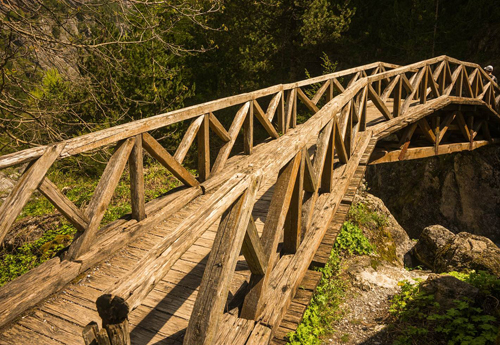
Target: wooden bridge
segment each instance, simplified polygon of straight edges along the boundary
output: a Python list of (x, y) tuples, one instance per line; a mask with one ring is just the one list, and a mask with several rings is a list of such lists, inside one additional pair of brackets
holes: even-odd
[[(373, 164), (425, 157), (466, 150), (496, 143), (500, 141), (499, 88), (478, 65), (442, 56), (403, 67), (382, 63), (371, 64), (291, 84), (279, 85), (159, 115), (43, 147), (29, 149), (0, 157), (0, 169), (29, 162), (18, 183), (0, 208), (0, 243), (34, 191), (38, 189), (78, 230), (74, 241), (65, 252), (0, 288), (0, 344), (128, 344), (285, 344), (286, 334), (296, 328), (321, 276), (309, 268), (324, 265), (368, 164)], [(57, 160), (111, 146), (117, 145), (86, 210), (78, 209), (45, 175)], [(148, 203), (144, 202), (143, 151), (160, 161), (184, 185)], [(128, 162), (132, 214), (105, 226), (99, 225)], [(174, 155), (166, 151), (150, 132), (183, 121), (192, 121)], [(183, 161), (195, 140), (198, 160), (197, 178), (183, 166)], [(215, 113), (233, 110), (235, 115), (228, 130), (221, 123)], [(254, 129), (258, 122), (270, 137), (254, 145)], [(243, 152), (230, 153), (240, 137), (243, 142)], [(219, 137), (224, 145), (214, 146), (210, 131)], [(307, 113), (311, 115), (305, 122), (297, 125), (297, 118)]]

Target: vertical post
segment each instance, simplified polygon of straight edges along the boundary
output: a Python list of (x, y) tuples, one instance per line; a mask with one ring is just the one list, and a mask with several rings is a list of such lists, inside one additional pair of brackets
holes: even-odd
[(427, 99), (427, 94), (428, 74), (428, 67), (427, 64), (424, 68), (424, 72), (420, 85), (420, 102), (421, 104), (425, 104)]
[(321, 191), (326, 193), (330, 193), (333, 189), (333, 174), (335, 149), (335, 138), (337, 122), (334, 122), (332, 128), (332, 132), (330, 136), (328, 142), (328, 146), (325, 161), (321, 175)]
[(393, 108), (393, 116), (397, 118), (400, 114), (401, 110), (401, 104), (402, 84), (402, 78), (400, 78), (395, 88), (394, 92), (394, 96), (393, 101), (394, 99)]
[(253, 101), (250, 105), (249, 110), (244, 122), (244, 153), (248, 155), (252, 154), (253, 144), (253, 111), (254, 107), (253, 106)]
[(129, 160), (131, 200), (132, 212), (132, 217), (138, 221), (140, 221), (146, 218), (145, 210), (144, 189), (143, 157), (142, 139), (142, 135), (137, 135), (135, 138), (135, 143), (130, 155)]
[(299, 154), (301, 161), (298, 174), (297, 175), (291, 200), (284, 226), (284, 237), (283, 250), (285, 254), (295, 254), (300, 244), (301, 238), (301, 222), (302, 209), (304, 190), (303, 186), (304, 182), (304, 176), (306, 160), (304, 159), (310, 159), (304, 155), (308, 154), (305, 149), (298, 153)]
[(209, 177), (210, 173), (210, 158), (209, 135), (209, 114), (205, 114), (200, 128), (197, 134), (198, 150), (198, 169), (200, 182), (205, 181)]
[(280, 100), (278, 106), (278, 130), (280, 131), (282, 135), (286, 134), (286, 123), (285, 110), (284, 106), (285, 100), (284, 101), (285, 95), (283, 90), (279, 92), (281, 93), (281, 95)]
[(297, 124), (297, 89), (294, 89), (293, 96), (293, 102), (292, 107), (293, 105), (292, 117), (291, 126), (292, 128), (296, 128)]

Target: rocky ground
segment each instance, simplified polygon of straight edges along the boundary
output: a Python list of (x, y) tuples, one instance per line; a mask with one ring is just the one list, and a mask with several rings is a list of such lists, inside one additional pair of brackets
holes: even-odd
[[(342, 308), (345, 313), (344, 317), (333, 327), (337, 332), (323, 340), (325, 344), (352, 344), (375, 345), (392, 343), (391, 331), (388, 327), (390, 315), (389, 310), (393, 296), (402, 290), (398, 283), (404, 280), (415, 282), (429, 280), (426, 284), (438, 290), (443, 286), (435, 287), (434, 281), (442, 277), (432, 273), (466, 269), (482, 269), (500, 277), (500, 250), (495, 244), (485, 237), (464, 233), (455, 234), (443, 227), (438, 225), (428, 227), (423, 230), (418, 242), (411, 240), (404, 229), (397, 222), (381, 200), (371, 194), (364, 192), (356, 197), (355, 203), (360, 202), (386, 217), (385, 235), (381, 237), (377, 230), (363, 229), (367, 237), (373, 242), (377, 243), (378, 252), (369, 256), (357, 256), (346, 258), (342, 264), (343, 275), (350, 287)], [(452, 284), (452, 298), (456, 298), (456, 283), (462, 288), (464, 283), (452, 277), (448, 277), (450, 281), (445, 281), (443, 285)], [(395, 251), (395, 257), (384, 251)], [(409, 269), (404, 266), (417, 267), (417, 269)]]

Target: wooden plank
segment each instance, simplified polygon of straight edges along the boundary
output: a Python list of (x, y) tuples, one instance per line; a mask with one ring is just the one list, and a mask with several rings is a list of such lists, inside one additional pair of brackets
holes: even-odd
[(309, 158), (309, 155), (306, 148), (303, 148), (302, 153), (303, 157), (305, 157), (305, 161), (304, 182), (304, 190), (311, 193), (317, 191), (318, 186), (315, 169)]
[(336, 78), (333, 78), (332, 81), (332, 85), (336, 88), (339, 93), (341, 93), (345, 91), (345, 89), (344, 88)]
[(171, 156), (168, 152), (160, 143), (148, 133), (145, 133), (142, 135), (143, 139), (143, 146), (146, 151), (152, 156), (161, 164), (165, 167), (178, 179), (186, 185), (191, 186), (196, 186), (200, 183), (195, 179), (193, 175)]
[(296, 107), (297, 91), (295, 88), (291, 90), (290, 91), (288, 95), (287, 101), (285, 105), (286, 123), (286, 129), (290, 128), (294, 128), (294, 124), (293, 126), (294, 120), (293, 118), (294, 114), (294, 108)]
[(337, 154), (341, 163), (347, 163), (349, 159), (350, 155), (350, 154), (346, 149), (344, 142), (341, 136), (339, 127), (337, 123), (335, 123), (333, 130), (334, 131), (335, 141), (335, 146), (337, 150)]
[(239, 109), (234, 119), (228, 132), (229, 136), (231, 137), (231, 141), (227, 143), (221, 148), (212, 168), (212, 173), (216, 174), (222, 170), (229, 157), (231, 150), (233, 147), (239, 132), (244, 122), (249, 110), (250, 106), (250, 102), (247, 102)]
[(294, 157), (282, 170), (275, 185), (274, 191), (271, 202), (262, 233), (261, 239), (265, 255), (268, 263), (265, 275), (258, 275), (252, 274), (250, 281), (250, 286), (243, 305), (240, 316), (247, 319), (255, 319), (260, 314), (262, 307), (262, 295), (268, 284), (269, 277), (273, 267), (270, 263), (274, 261), (280, 233), (280, 231), (284, 225), (291, 200), (293, 191), (301, 160), (300, 154)]
[(265, 273), (267, 267), (267, 263), (265, 254), (257, 230), (253, 217), (250, 217), (242, 247), (242, 253), (244, 256), (249, 268), (252, 273), (261, 275)]
[(425, 71), (426, 70), (422, 69), (415, 75), (415, 79), (414, 79), (412, 84), (413, 90), (406, 98), (404, 102), (401, 110), (401, 114), (404, 115), (408, 110), (415, 97), (416, 94), (419, 89), (419, 86), (423, 78)]
[(329, 89), (331, 81), (329, 80), (327, 80), (318, 90), (311, 101), (313, 104), (317, 105), (317, 104), (326, 91)]
[(210, 112), (208, 116), (209, 118), (209, 125), (212, 130), (215, 133), (225, 142), (229, 142), (231, 139), (227, 131), (212, 112)]
[(60, 289), (73, 279), (79, 273), (80, 263), (65, 261), (61, 262), (60, 257), (56, 257), (47, 261), (0, 288), (0, 326), (3, 326), (17, 317), (25, 311)]
[(392, 115), (385, 104), (380, 98), (376, 92), (371, 85), (370, 83), (368, 86), (368, 94), (373, 103), (385, 118), (388, 120), (392, 119), (393, 117)]
[(463, 116), (462, 112), (458, 111), (457, 114), (457, 119), (459, 126), (459, 128), (462, 134), (466, 140), (470, 142), (471, 138), (470, 133), (470, 131), (467, 125)]
[(198, 295), (189, 322), (184, 339), (185, 344), (201, 344), (206, 345), (211, 344), (215, 339), (218, 326), (221, 320), (228, 294), (229, 284), (233, 275), (243, 242), (260, 182), (259, 180), (253, 178), (250, 182), (249, 188), (226, 210), (222, 216), (203, 277)]
[(319, 110), (319, 109), (316, 105), (316, 104), (311, 101), (300, 88), (297, 88), (297, 94), (299, 98), (306, 106), (306, 107), (314, 113), (318, 112)]
[(246, 117), (243, 125), (244, 145), (244, 152), (247, 156), (252, 154), (253, 146), (253, 131), (254, 127), (253, 123), (254, 119), (254, 107), (250, 106)]
[(333, 183), (333, 173), (335, 157), (335, 150), (336, 128), (336, 123), (334, 122), (332, 130), (332, 134), (328, 140), (327, 149), (326, 153), (323, 167), (322, 172), (318, 179), (321, 178), (321, 183), (320, 187), (322, 192), (327, 193), (332, 192), (334, 186)]
[(67, 259), (74, 260), (90, 248), (96, 236), (102, 219), (106, 211), (126, 165), (131, 152), (135, 144), (135, 138), (129, 138), (119, 144), (115, 152), (110, 159), (101, 177), (87, 208), (86, 213), (89, 220), (89, 224), (86, 230), (72, 242), (67, 253)]
[(83, 232), (88, 226), (89, 221), (87, 216), (72, 202), (61, 192), (55, 184), (46, 177), (42, 181), (38, 188), (41, 193), (48, 199), (71, 224), (73, 224), (78, 231)]
[(43, 180), (48, 170), (59, 156), (64, 147), (64, 144), (57, 144), (59, 145), (50, 146), (46, 149), (42, 156), (25, 171), (3, 203), (0, 207), (0, 243), (2, 243), (7, 233), (21, 211), (35, 190)]
[(250, 181), (249, 177), (236, 176), (227, 182), (218, 190), (198, 209), (185, 219), (161, 241), (146, 254), (127, 275), (115, 282), (103, 295), (121, 296), (128, 305), (129, 309), (132, 310), (142, 303), (144, 299), (154, 287), (169, 271), (172, 266), (198, 239), (214, 222), (220, 218), (226, 209), (225, 205), (230, 205), (248, 188)]
[(269, 104), (266, 113), (266, 118), (270, 121), (268, 122), (272, 122), (276, 112), (280, 105), (282, 96), (282, 92), (278, 92), (272, 99)]
[(259, 323), (258, 323), (253, 330), (253, 331), (249, 337), (245, 345), (257, 345), (268, 344), (271, 339), (272, 333), (270, 328)]
[(392, 93), (394, 89), (399, 82), (401, 78), (401, 75), (397, 75), (388, 85), (384, 90), (381, 95), (380, 98), (383, 102), (386, 102), (389, 97)]
[(453, 112), (446, 116), (445, 121), (444, 119), (443, 125), (440, 131), (439, 136), (436, 141), (437, 143), (438, 144), (439, 144), (447, 131), (448, 130), (451, 123), (455, 118), (456, 117), (456, 113)]
[(199, 181), (202, 182), (208, 179), (210, 175), (210, 161), (209, 126), (210, 121), (209, 118), (209, 114), (206, 114), (202, 123), (200, 129), (197, 134), (198, 152), (198, 169)]
[[(322, 176), (322, 172), (324, 168), (325, 161), (328, 150), (330, 139), (334, 134), (333, 130), (334, 122), (333, 118), (320, 132), (316, 144), (316, 151), (314, 155), (313, 162), (316, 180), (318, 181), (321, 176)], [(319, 186), (317, 184), (314, 192), (316, 191)]]
[(399, 81), (396, 86), (394, 91), (393, 104), (393, 117), (397, 117), (400, 116), (401, 112), (401, 106), (402, 88), (402, 84), (403, 84), (401, 79), (399, 79)]
[(425, 137), (432, 143), (436, 143), (436, 137), (433, 130), (432, 130), (427, 121), (424, 117), (423, 119), (419, 120), (418, 123), (419, 128), (421, 129)]
[(254, 113), (256, 117), (270, 136), (276, 139), (279, 138), (279, 135), (272, 124), (269, 120), (264, 112), (258, 103), (257, 100), (253, 100)]
[(174, 155), (175, 160), (182, 164), (183, 161), (197, 134), (200, 127), (204, 119), (204, 115), (197, 118), (191, 123), (186, 132), (181, 142)]
[(281, 133), (283, 135), (285, 134), (287, 129), (286, 126), (286, 119), (285, 106), (284, 93), (282, 90), (280, 93), (280, 100), (278, 106), (278, 129)]
[(306, 160), (309, 161), (309, 157), (307, 155), (307, 151), (304, 149), (297, 154), (301, 159), (299, 170), (296, 178), (292, 196), (288, 210), (284, 226), (283, 247), (283, 254), (294, 254), (299, 247), (302, 234), (301, 233), (301, 228), (302, 222), (301, 218), (302, 214), (303, 194), (304, 188), (304, 179)]
[[(403, 160), (409, 160), (425, 158), (429, 157), (457, 152), (472, 150), (492, 144), (486, 140), (482, 140), (480, 141), (474, 141), (471, 149), (471, 142), (464, 143), (444, 144), (438, 146), (438, 150), (436, 153), (435, 147), (425, 147), (409, 148)], [(394, 162), (399, 160), (400, 150), (394, 150), (396, 151), (384, 152), (381, 155), (377, 155), (375, 151), (373, 157), (369, 163), (371, 165)], [(498, 139), (493, 142), (500, 142)]]
[(129, 160), (130, 182), (131, 197), (132, 217), (138, 221), (140, 221), (146, 218), (145, 207), (144, 179), (143, 160), (142, 135), (137, 135), (135, 138), (135, 144), (130, 154)]

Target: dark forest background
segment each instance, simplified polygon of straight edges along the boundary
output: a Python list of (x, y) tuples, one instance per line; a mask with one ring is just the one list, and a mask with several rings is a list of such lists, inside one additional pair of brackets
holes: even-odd
[(460, 59), (500, 67), (500, 21), (500, 8), (491, 0), (386, 0), (372, 1), (350, 0), (228, 0), (223, 1), (175, 0), (170, 1), (124, 0), (0, 0), (0, 155), (24, 148), (62, 140), (85, 133), (194, 104), (272, 85), (300, 80), (323, 73), (325, 62), (338, 70), (376, 61), (406, 64), (444, 54)]

